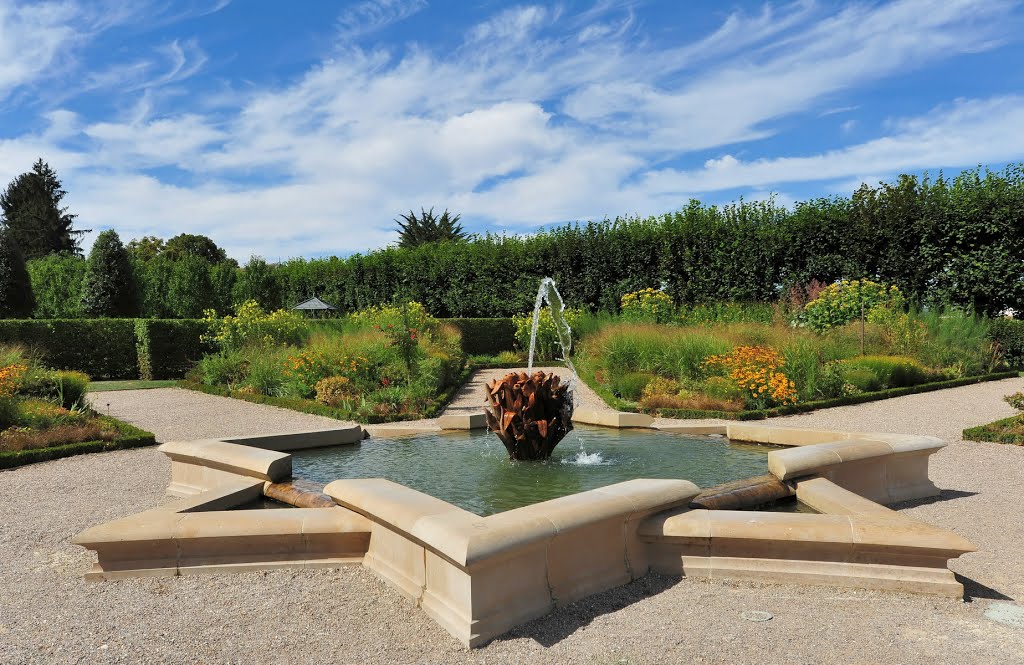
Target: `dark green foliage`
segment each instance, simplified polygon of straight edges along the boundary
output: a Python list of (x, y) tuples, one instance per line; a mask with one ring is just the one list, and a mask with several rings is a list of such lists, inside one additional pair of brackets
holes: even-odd
[(81, 372), (64, 370), (44, 370), (31, 370), (20, 392), (25, 395), (39, 398), (54, 402), (68, 409), (84, 403), (83, 398), (89, 386), (89, 377)]
[[(235, 305), (239, 305), (249, 300), (254, 300), (266, 311), (273, 311), (282, 308), (281, 294), (274, 274), (274, 270), (263, 258), (254, 256), (239, 273), (233, 291)], [(309, 297), (304, 296), (293, 303), (289, 303), (289, 307)]]
[(189, 257), (196, 257), (211, 265), (228, 260), (225, 250), (217, 246), (215, 242), (207, 236), (183, 233), (167, 240), (162, 249), (162, 254), (173, 261), (177, 261)]
[(155, 236), (144, 236), (143, 238), (131, 240), (127, 245), (126, 248), (133, 260), (144, 262), (150, 261), (161, 255), (165, 247), (164, 240)]
[(140, 291), (141, 315), (148, 318), (170, 318), (173, 314), (169, 297), (170, 286), (175, 264), (164, 256), (158, 256), (148, 261), (134, 261), (134, 267), (137, 277)]
[(144, 380), (175, 378), (182, 378), (206, 354), (212, 352), (212, 347), (199, 339), (206, 331), (206, 324), (200, 320), (166, 320), (140, 319), (135, 321), (135, 334), (137, 345), (139, 375)]
[(223, 316), (229, 313), (233, 307), (233, 291), (236, 283), (238, 270), (237, 265), (234, 261), (229, 260), (218, 263), (212, 266), (210, 270), (210, 279), (212, 290), (212, 306), (219, 315)]
[(198, 256), (186, 255), (174, 262), (168, 286), (167, 300), (172, 316), (179, 318), (201, 318), (204, 310), (213, 308), (215, 303), (214, 292), (210, 272), (210, 264)]
[(82, 454), (134, 448), (155, 445), (155, 436), (151, 433), (119, 420), (101, 415), (98, 419), (105, 425), (116, 428), (120, 433), (118, 437), (111, 441), (91, 441), (39, 449), (32, 449), (9, 452), (0, 452), (0, 469), (5, 469)]
[(79, 248), (76, 237), (85, 232), (72, 229), (75, 215), (69, 214), (66, 207), (61, 207), (60, 203), (66, 194), (55, 172), (40, 158), (33, 166), (33, 170), (22, 174), (12, 181), (0, 196), (0, 210), (2, 214), (2, 226), (10, 230), (27, 260), (57, 252), (79, 253)]
[(0, 318), (30, 317), (35, 307), (31, 281), (23, 256), (13, 233), (8, 229), (0, 228)]
[(992, 340), (998, 344), (999, 350), (1003, 355), (1004, 362), (1010, 367), (1024, 367), (1024, 321), (1001, 318), (992, 320), (989, 333)]
[(475, 355), (495, 355), (504, 351), (512, 351), (515, 346), (515, 327), (511, 318), (451, 318), (449, 319), (440, 319), (441, 322), (453, 325), (459, 329), (462, 337), (462, 349), (466, 354)]
[(401, 221), (396, 220), (399, 226), (400, 234), (399, 246), (405, 248), (413, 248), (429, 243), (465, 239), (465, 233), (459, 221), (461, 216), (457, 215), (451, 216), (447, 208), (440, 216), (436, 216), (432, 208), (428, 211), (421, 209), (421, 213), (418, 217), (413, 211), (400, 215)]
[(75, 320), (18, 320), (0, 321), (0, 344), (23, 344), (38, 356), (43, 365), (56, 369), (81, 371), (96, 380), (138, 378), (137, 354), (133, 321), (125, 319), (79, 319)]
[(127, 252), (115, 231), (108, 230), (99, 234), (90, 252), (83, 281), (81, 299), (83, 315), (93, 317), (132, 317), (138, 314), (136, 277)]
[(36, 303), (33, 317), (38, 318), (78, 318), (81, 314), (81, 292), (86, 266), (85, 259), (76, 255), (65, 253), (54, 253), (28, 262), (27, 267), (31, 280)]

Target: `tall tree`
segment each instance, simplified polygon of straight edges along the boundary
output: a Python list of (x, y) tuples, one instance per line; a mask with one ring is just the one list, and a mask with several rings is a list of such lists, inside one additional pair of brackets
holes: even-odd
[(210, 274), (211, 266), (199, 256), (186, 256), (174, 263), (168, 287), (167, 298), (171, 311), (176, 318), (201, 318), (204, 310), (211, 308), (216, 304)]
[(24, 259), (12, 233), (5, 229), (0, 229), (0, 318), (26, 318), (32, 315), (35, 304), (29, 275), (27, 271)]
[(111, 229), (99, 234), (89, 254), (81, 292), (82, 310), (84, 315), (94, 317), (132, 317), (137, 315), (138, 311), (136, 278), (128, 253), (116, 232)]
[(126, 247), (131, 257), (137, 261), (147, 262), (157, 257), (164, 251), (165, 245), (165, 241), (159, 237), (153, 236), (146, 236), (131, 240)]
[(400, 215), (401, 221), (395, 220), (398, 224), (400, 233), (399, 246), (405, 248), (416, 247), (426, 243), (453, 240), (462, 240), (467, 236), (459, 222), (461, 215), (452, 216), (447, 209), (439, 216), (435, 215), (432, 207), (429, 211), (421, 209), (421, 213), (418, 217), (413, 211)]
[(66, 206), (62, 207), (61, 202), (66, 194), (56, 173), (47, 163), (40, 159), (34, 163), (32, 171), (20, 175), (12, 181), (0, 196), (0, 211), (2, 215), (2, 225), (11, 231), (25, 258), (31, 259), (55, 252), (80, 253), (78, 237), (86, 231), (72, 229), (76, 215), (70, 214)]
[(276, 281), (273, 267), (268, 264), (262, 257), (253, 256), (243, 269), (239, 271), (233, 290), (235, 304), (239, 305), (249, 300), (254, 300), (264, 309), (268, 311), (275, 310), (281, 307), (280, 290)]
[(218, 246), (213, 240), (205, 235), (187, 234), (183, 233), (169, 239), (163, 247), (162, 253), (172, 260), (178, 260), (188, 256), (193, 256), (204, 260), (211, 265), (227, 260), (226, 251)]
[(81, 316), (81, 289), (86, 267), (86, 260), (82, 257), (60, 252), (27, 262), (27, 267), (32, 283), (32, 289), (36, 299), (35, 318), (77, 318)]

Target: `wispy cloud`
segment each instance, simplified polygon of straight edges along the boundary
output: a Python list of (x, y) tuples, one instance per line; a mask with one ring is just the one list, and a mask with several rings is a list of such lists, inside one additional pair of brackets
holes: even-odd
[(343, 11), (337, 20), (338, 36), (341, 41), (352, 41), (383, 29), (390, 25), (406, 19), (427, 7), (427, 0), (365, 0)]
[(1024, 123), (1024, 100), (1013, 94), (955, 101), (889, 124), (873, 139), (801, 156), (750, 158), (757, 141), (780, 130), (780, 119), (845, 113), (861, 105), (856, 93), (879, 80), (1015, 39), (1016, 4), (999, 0), (904, 0), (832, 7), (801, 1), (726, 15), (716, 29), (683, 44), (648, 38), (638, 3), (604, 2), (580, 14), (542, 4), (507, 8), (462, 31), (459, 47), (433, 51), (426, 45), (393, 49), (362, 39), (423, 9), (425, 2), (380, 0), (351, 6), (338, 20), (339, 50), (285, 84), (227, 88), (183, 102), (157, 94), (157, 88), (183, 86), (202, 72), (208, 57), (198, 42), (183, 38), (137, 60), (116, 62), (92, 76), (91, 84), (121, 91), (131, 112), (117, 117), (84, 117), (63, 105), (50, 109), (48, 130), (0, 140), (0, 182), (43, 153), (65, 177), (69, 203), (90, 227), (117, 226), (127, 237), (169, 230), (209, 233), (240, 257), (254, 251), (272, 256), (364, 250), (390, 240), (395, 211), (433, 205), (455, 209), (474, 224), (513, 229), (625, 213), (656, 213), (682, 205), (689, 196), (746, 189), (758, 194), (789, 183), (842, 181), (904, 169), (966, 165), (1019, 158), (1024, 152), (1017, 128)]

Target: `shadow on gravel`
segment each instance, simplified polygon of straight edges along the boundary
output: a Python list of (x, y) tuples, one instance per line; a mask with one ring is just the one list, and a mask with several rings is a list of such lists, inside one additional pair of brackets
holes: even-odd
[(998, 600), (1011, 601), (1015, 599), (1005, 595), (998, 591), (962, 575), (955, 573), (956, 578), (964, 587), (965, 592), (964, 597), (964, 602), (971, 602), (978, 599)]
[(553, 646), (589, 624), (597, 617), (615, 612), (651, 596), (662, 592), (679, 583), (682, 578), (677, 576), (666, 576), (651, 573), (631, 583), (580, 600), (567, 606), (559, 608), (545, 616), (518, 627), (495, 639), (494, 642), (522, 638), (531, 638), (547, 648)]
[(888, 506), (895, 510), (910, 508), (974, 496), (979, 493), (975, 492), (946, 489), (941, 491), (938, 496), (928, 497), (906, 501)]

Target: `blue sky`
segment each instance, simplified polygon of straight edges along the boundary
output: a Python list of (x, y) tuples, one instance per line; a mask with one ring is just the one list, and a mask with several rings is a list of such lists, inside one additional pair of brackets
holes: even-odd
[(468, 230), (522, 232), (570, 221), (671, 211), (694, 197), (713, 204), (774, 194), (781, 203), (839, 193), (904, 172), (955, 172), (981, 164), (997, 169), (1024, 158), (1024, 5), (1006, 0), (902, 0), (867, 2), (572, 1), (523, 5), (495, 0), (368, 0), (346, 3), (243, 0), (67, 0), (43, 2), (0, 1), (0, 182), (8, 182), (41, 155), (60, 173), (81, 228), (116, 228), (125, 240), (144, 235), (208, 234), (240, 261), (255, 253), (272, 260), (364, 251), (393, 242), (397, 214), (422, 207), (459, 211)]

